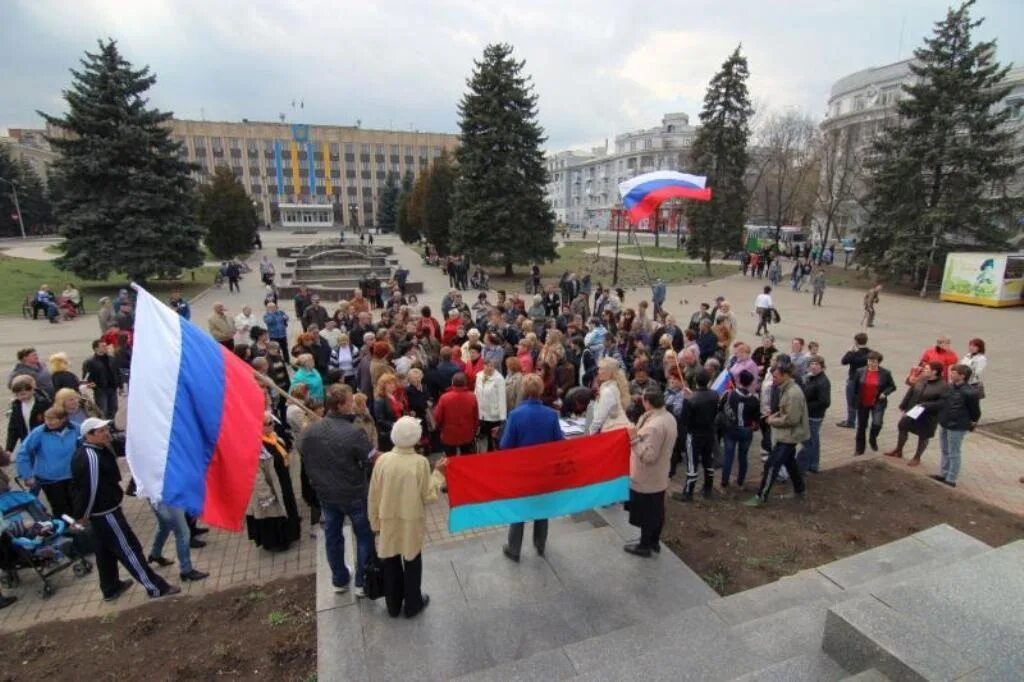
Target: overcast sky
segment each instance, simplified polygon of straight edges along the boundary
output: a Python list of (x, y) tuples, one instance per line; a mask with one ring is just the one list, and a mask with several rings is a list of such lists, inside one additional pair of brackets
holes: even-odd
[[(354, 124), (358, 118), (365, 127), (457, 132), (457, 106), (473, 63), (488, 42), (511, 42), (534, 80), (549, 149), (579, 148), (627, 130), (658, 125), (664, 112), (683, 111), (695, 122), (708, 80), (740, 41), (749, 60), (753, 99), (771, 108), (796, 108), (820, 117), (833, 81), (854, 71), (908, 57), (949, 5), (943, 0), (703, 0), (648, 2), (596, 0), (573, 2), (462, 0), (391, 1), (387, 2), (230, 0), (73, 0), (0, 0), (0, 127), (40, 127), (35, 111), (62, 112), (61, 90), (70, 84), (69, 67), (102, 36), (118, 39), (123, 55), (137, 66), (148, 64), (159, 76), (150, 101), (182, 118), (274, 120), (283, 112), (292, 122)], [(1024, 0), (980, 0), (973, 12), (988, 19), (975, 35), (998, 39), (1000, 60), (1024, 63)], [(304, 101), (304, 110), (292, 110), (292, 99)]]

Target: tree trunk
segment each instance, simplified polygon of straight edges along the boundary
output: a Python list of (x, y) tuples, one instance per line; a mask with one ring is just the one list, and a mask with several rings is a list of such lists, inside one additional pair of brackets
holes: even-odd
[(506, 261), (504, 265), (505, 265), (504, 270), (504, 277), (512, 277), (514, 273), (513, 272), (513, 265), (510, 261)]
[(705, 247), (704, 257), (705, 271), (707, 276), (712, 276), (711, 261), (711, 256), (712, 254), (710, 246)]

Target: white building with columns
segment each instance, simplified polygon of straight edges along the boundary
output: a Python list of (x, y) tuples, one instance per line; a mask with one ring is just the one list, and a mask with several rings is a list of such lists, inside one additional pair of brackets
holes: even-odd
[(611, 212), (619, 201), (618, 183), (640, 174), (656, 170), (690, 170), (690, 151), (698, 128), (690, 125), (689, 116), (684, 113), (670, 113), (664, 115), (660, 126), (623, 133), (614, 137), (614, 149), (609, 149), (608, 144), (586, 151), (565, 151), (548, 154), (549, 182), (547, 196), (558, 221), (576, 229), (609, 229)]

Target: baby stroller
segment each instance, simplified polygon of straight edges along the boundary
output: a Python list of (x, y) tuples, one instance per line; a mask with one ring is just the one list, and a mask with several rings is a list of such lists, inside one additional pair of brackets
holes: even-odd
[(3, 576), (0, 582), (5, 587), (14, 587), (20, 584), (18, 569), (32, 568), (43, 582), (40, 591), (42, 597), (47, 598), (53, 595), (56, 590), (48, 578), (70, 567), (76, 577), (82, 577), (91, 572), (93, 565), (81, 555), (76, 546), (76, 540), (72, 533), (79, 527), (59, 518), (51, 518), (39, 499), (26, 491), (11, 491), (0, 494), (0, 511), (2, 515), (0, 539), (0, 555), (3, 559)]

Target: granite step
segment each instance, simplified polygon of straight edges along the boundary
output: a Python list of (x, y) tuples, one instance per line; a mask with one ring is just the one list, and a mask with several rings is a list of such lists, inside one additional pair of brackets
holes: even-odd
[(891, 682), (891, 678), (890, 678), (873, 667), (856, 674), (842, 678), (841, 682)]
[(838, 682), (848, 678), (847, 672), (824, 652), (818, 651), (811, 653), (798, 655), (736, 678), (734, 682), (792, 682), (796, 681), (819, 682)]

